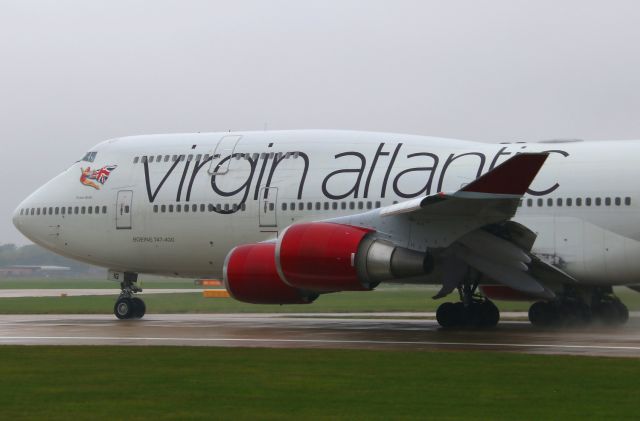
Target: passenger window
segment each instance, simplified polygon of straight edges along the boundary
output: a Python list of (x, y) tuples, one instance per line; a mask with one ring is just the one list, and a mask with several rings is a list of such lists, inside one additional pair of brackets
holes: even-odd
[(162, 161), (162, 155), (158, 155), (156, 158), (156, 162), (159, 163)]
[(102, 209), (102, 213), (105, 214), (107, 213), (107, 206), (103, 206)]
[(171, 203), (169, 206), (168, 204), (168, 209), (170, 213), (173, 213), (174, 211), (174, 207)]
[[(68, 207), (68, 210), (67, 212), (70, 216), (73, 212), (72, 211), (72, 207)], [(76, 212), (77, 214), (77, 211)]]
[(207, 207), (209, 212), (213, 212), (214, 210), (214, 205), (212, 204), (208, 204), (208, 206)]
[(224, 205), (224, 209), (225, 211), (229, 211), (229, 204), (227, 203), (225, 204)]
[(539, 198), (538, 200), (537, 198), (537, 205), (538, 207), (542, 207), (544, 202), (543, 199)]
[(586, 198), (585, 201), (585, 206), (591, 206), (592, 202), (592, 199), (590, 198)]
[(307, 210), (309, 210), (309, 211), (313, 209), (313, 203), (311, 202), (307, 202)]
[(324, 210), (328, 210), (330, 209), (330, 205), (329, 202), (324, 202)]
[(130, 208), (129, 205), (125, 205), (125, 213), (129, 213), (130, 212)]
[(605, 205), (607, 206), (611, 206), (611, 198), (607, 197), (606, 199), (605, 197)]
[(371, 209), (372, 209), (373, 204), (371, 203), (373, 202), (369, 201), (368, 200), (366, 208), (370, 210)]
[(205, 204), (201, 204), (200, 207), (200, 212), (205, 212)]
[(175, 207), (175, 211), (177, 212), (181, 212), (182, 211), (182, 207), (181, 204), (177, 204)]
[(576, 206), (578, 206), (578, 207), (582, 205), (582, 198), (576, 198)]
[(360, 201), (358, 203), (358, 209), (361, 210), (364, 208), (364, 202)]
[(567, 198), (566, 201), (566, 205), (568, 206), (572, 206), (572, 198)]
[(178, 158), (177, 155), (173, 155), (172, 157), (172, 161), (174, 162), (177, 161)]
[(196, 204), (192, 204), (192, 212), (197, 212), (198, 208), (198, 205)]
[(149, 163), (153, 163), (154, 161), (154, 156), (150, 156), (149, 155), (148, 160)]
[(600, 199), (599, 197), (595, 199), (595, 205), (597, 206), (601, 206), (601, 197)]
[(37, 215), (39, 216), (41, 213), (41, 208), (37, 208)]
[(45, 207), (43, 208), (42, 209), (42, 213), (43, 215), (47, 215), (47, 208)]
[(65, 207), (61, 207), (61, 208), (60, 210), (62, 215), (65, 215), (65, 212), (66, 208)]
[(269, 209), (270, 211), (274, 211), (275, 209), (275, 204), (273, 203), (269, 203)]
[(81, 208), (81, 214), (83, 214), (83, 216), (86, 212), (86, 208), (87, 207), (83, 206)]
[(217, 212), (221, 212), (222, 210), (222, 205), (218, 203), (217, 205), (216, 203), (216, 208)]
[(380, 201), (376, 201), (375, 203), (375, 207), (378, 208), (382, 207), (381, 206), (381, 202)]
[(527, 205), (528, 207), (532, 207), (533, 204), (533, 200), (531, 199), (527, 199)]
[(154, 205), (153, 207), (153, 211), (154, 213), (158, 213), (158, 205)]
[(241, 211), (245, 211), (246, 209), (246, 205), (247, 204), (243, 203), (241, 205)]
[(332, 202), (332, 208), (333, 210), (337, 210), (338, 208), (338, 203), (336, 202)]
[(139, 157), (135, 156), (137, 157), (134, 157), (133, 163), (135, 164), (139, 162)]
[(340, 204), (340, 208), (343, 210), (347, 209), (347, 203), (345, 202), (341, 202)]
[(207, 161), (208, 160), (210, 155), (209, 154), (205, 154), (203, 158), (203, 161)]
[(31, 212), (30, 212), (32, 216), (35, 214), (35, 209), (33, 208), (31, 208)]
[(184, 207), (184, 212), (189, 212), (190, 209), (188, 208), (190, 208), (189, 205), (185, 204)]
[(552, 207), (553, 205), (553, 199), (549, 198), (547, 201), (547, 206)]
[(164, 162), (168, 162), (170, 159), (170, 155), (165, 155), (164, 158)]
[(202, 157), (202, 154), (197, 154), (196, 157), (196, 161), (200, 161)]
[(303, 202), (299, 202), (298, 205), (298, 209), (299, 211), (303, 211), (304, 209), (304, 204)]
[(179, 158), (179, 159), (182, 163), (185, 159), (185, 155), (180, 155)]
[(161, 205), (160, 209), (162, 213), (165, 213), (166, 211), (166, 205)]
[(193, 155), (191, 154), (189, 154), (187, 160), (188, 161), (192, 161), (193, 159)]
[(321, 210), (321, 204), (320, 202), (316, 202), (315, 205), (315, 209), (317, 210)]
[(287, 203), (282, 203), (281, 207), (282, 211), (286, 211), (287, 209)]
[(631, 198), (629, 197), (625, 197), (625, 204), (626, 206), (630, 206), (631, 204)]
[(93, 209), (90, 205), (87, 210), (88, 212), (88, 214), (92, 214), (93, 213)]
[(558, 198), (557, 201), (557, 206), (561, 207), (563, 204), (563, 200), (562, 198)]
[(620, 206), (621, 204), (621, 199), (620, 197), (616, 197), (615, 200), (615, 204), (616, 206)]

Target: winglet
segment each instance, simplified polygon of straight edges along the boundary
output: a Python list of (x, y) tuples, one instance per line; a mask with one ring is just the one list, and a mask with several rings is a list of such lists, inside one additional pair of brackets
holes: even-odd
[(550, 153), (521, 153), (509, 159), (464, 187), (460, 190), (465, 192), (499, 194), (514, 195), (520, 196), (524, 194), (544, 163)]

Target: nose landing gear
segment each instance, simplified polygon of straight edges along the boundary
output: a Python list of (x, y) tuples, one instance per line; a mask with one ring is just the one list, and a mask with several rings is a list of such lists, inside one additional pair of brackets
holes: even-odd
[(137, 282), (137, 274), (125, 272), (124, 276), (124, 280), (121, 284), (121, 292), (114, 306), (114, 315), (119, 319), (139, 319), (143, 317), (146, 311), (146, 306), (143, 300), (134, 296), (135, 293), (142, 292), (141, 288), (134, 283)]

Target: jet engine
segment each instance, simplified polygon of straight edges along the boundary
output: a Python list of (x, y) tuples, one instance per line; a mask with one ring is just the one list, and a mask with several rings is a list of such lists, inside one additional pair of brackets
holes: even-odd
[(259, 243), (239, 246), (230, 251), (225, 260), (223, 271), (225, 287), (231, 296), (239, 301), (256, 304), (307, 304), (313, 302), (319, 294), (303, 291), (285, 284), (278, 275), (275, 265), (275, 243)]
[(396, 246), (391, 242), (376, 238), (375, 231), (365, 228), (333, 223), (317, 222), (296, 224), (289, 227), (284, 231), (277, 242), (275, 264), (281, 279), (291, 287), (304, 290), (324, 292), (370, 290), (376, 287), (381, 281), (422, 275), (430, 272), (433, 268), (433, 259), (430, 254)]

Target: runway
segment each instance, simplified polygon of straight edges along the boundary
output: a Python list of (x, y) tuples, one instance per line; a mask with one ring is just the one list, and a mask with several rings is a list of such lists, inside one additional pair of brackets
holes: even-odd
[(322, 348), (400, 350), (457, 350), (521, 352), (535, 354), (560, 354), (626, 357), (640, 357), (640, 319), (633, 317), (625, 327), (593, 326), (589, 327), (543, 330), (532, 327), (528, 322), (509, 321), (501, 322), (497, 328), (488, 330), (443, 330), (432, 320), (409, 318), (412, 313), (404, 313), (400, 316), (387, 314), (375, 319), (359, 316), (349, 317), (342, 314), (305, 315), (271, 314), (178, 314), (166, 315), (148, 314), (143, 320), (121, 321), (110, 315), (0, 315), (0, 344), (39, 345), (114, 345), (123, 346), (144, 345), (295, 348)]

